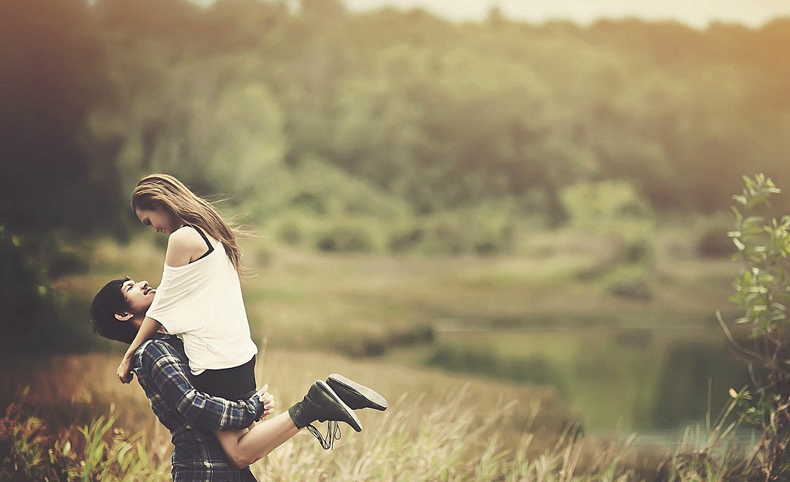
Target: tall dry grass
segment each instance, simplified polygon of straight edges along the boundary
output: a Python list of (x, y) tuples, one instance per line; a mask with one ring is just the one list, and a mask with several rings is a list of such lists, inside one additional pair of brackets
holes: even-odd
[[(324, 452), (310, 434), (302, 432), (252, 467), (261, 480), (290, 481), (315, 480), (371, 481), (482, 481), (531, 482), (732, 481), (744, 458), (731, 442), (732, 425), (723, 420), (732, 413), (732, 407), (714, 426), (708, 441), (686, 436), (673, 451), (655, 453), (633, 444), (634, 439), (619, 441), (586, 436), (551, 392), (498, 382), (457, 377), (439, 371), (410, 369), (367, 360), (361, 361), (324, 353), (262, 350), (258, 368), (259, 383), (269, 383), (280, 412), (302, 396), (312, 381), (337, 371), (376, 388), (391, 401), (387, 412), (359, 411), (364, 430), (358, 434), (346, 426), (333, 451)], [(32, 468), (49, 459), (61, 471), (49, 470), (47, 480), (169, 480), (170, 434), (154, 419), (142, 390), (136, 384), (120, 385), (113, 373), (118, 353), (93, 354), (55, 357), (26, 374), (23, 368), (16, 373), (30, 382), (17, 398), (29, 418), (4, 418), (0, 432), (0, 453), (10, 440), (18, 455), (13, 459)], [(0, 480), (34, 480), (8, 477), (6, 458), (0, 466)], [(23, 454), (38, 454), (36, 459)]]
[[(430, 473), (430, 477), (467, 477), (473, 469), (488, 472), (487, 464), (515, 451), (529, 430), (531, 443), (522, 449), (532, 457), (556, 444), (566, 426), (577, 424), (577, 419), (564, 408), (553, 391), (492, 381), (463, 378), (434, 370), (408, 368), (370, 360), (357, 360), (326, 353), (266, 349), (263, 341), (257, 369), (259, 384), (268, 383), (281, 412), (300, 399), (312, 382), (336, 371), (374, 387), (391, 401), (391, 408), (385, 413), (366, 411), (359, 414), (366, 429), (359, 435), (348, 429), (332, 453), (324, 453), (310, 435), (301, 435), (276, 451), (255, 468), (263, 474), (277, 473), (277, 480), (300, 480), (309, 474), (353, 480), (394, 480), (402, 473)], [(91, 450), (91, 440), (102, 439), (112, 448), (112, 430), (145, 438), (146, 470), (167, 464), (171, 450), (169, 434), (154, 417), (144, 393), (137, 384), (123, 385), (118, 382), (113, 371), (120, 354), (111, 352), (61, 356), (19, 363), (16, 370), (1, 374), (0, 385), (6, 389), (6, 396), (17, 388), (12, 398), (30, 415), (46, 422), (51, 433), (58, 433), (71, 444), (72, 455)], [(79, 428), (93, 426), (98, 418), (112, 419), (112, 425), (103, 431), (94, 428), (88, 438)], [(488, 461), (479, 469), (469, 461), (477, 458)], [(439, 472), (429, 472), (427, 467), (442, 467)]]
[[(254, 468), (261, 479), (291, 481), (314, 480), (373, 481), (511, 481), (515, 482), (616, 480), (629, 481), (644, 480), (636, 469), (624, 461), (631, 456), (628, 443), (598, 448), (572, 430), (565, 431), (553, 445), (540, 449), (534, 433), (527, 426), (515, 444), (509, 443), (496, 427), (512, 417), (513, 403), (491, 407), (481, 416), (473, 406), (471, 393), (462, 391), (447, 394), (445, 399), (433, 405), (422, 399), (410, 401), (405, 395), (393, 406), (393, 411), (366, 423), (363, 436), (346, 439), (331, 455), (318, 451), (313, 437), (300, 435), (271, 454)], [(416, 431), (409, 428), (408, 418), (419, 418), (419, 427)]]
[[(412, 400), (408, 394), (400, 395), (387, 412), (368, 414), (362, 434), (357, 434), (348, 429), (331, 453), (322, 451), (312, 436), (301, 433), (254, 466), (253, 471), (262, 480), (291, 481), (317, 480), (370, 481), (541, 481), (636, 480), (634, 471), (621, 463), (622, 448), (610, 448), (596, 455), (596, 462), (585, 467), (583, 457), (590, 458), (584, 439), (573, 437), (571, 430), (561, 434), (555, 445), (535, 455), (529, 455), (535, 449), (535, 435), (526, 427), (516, 445), (507, 444), (499, 426), (511, 418), (515, 402), (489, 407), (482, 415), (467, 385), (448, 392), (443, 399), (430, 404), (423, 395)], [(37, 419), (15, 420), (21, 429), (15, 435), (15, 461), (21, 460), (26, 474), (46, 474), (42, 480), (138, 480), (163, 481), (169, 478), (167, 463), (157, 452), (157, 442), (148, 443), (144, 429), (131, 436), (117, 425), (115, 413), (108, 416), (102, 415), (82, 427), (74, 425), (62, 431), (53, 444), (46, 445), (47, 437)], [(19, 468), (2, 465), (0, 475), (19, 472)], [(46, 471), (37, 471), (47, 453), (49, 457)], [(24, 457), (25, 452), (39, 454), (36, 458)], [(534, 409), (533, 421), (537, 419), (539, 409)]]

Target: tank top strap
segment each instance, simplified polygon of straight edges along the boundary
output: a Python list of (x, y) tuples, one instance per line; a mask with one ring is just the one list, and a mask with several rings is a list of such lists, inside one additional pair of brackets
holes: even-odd
[(201, 236), (205, 242), (208, 248), (206, 252), (199, 258), (191, 262), (194, 262), (204, 258), (210, 254), (214, 251), (214, 246), (210, 242), (205, 233), (201, 229), (196, 226), (190, 225), (186, 225), (196, 230)]

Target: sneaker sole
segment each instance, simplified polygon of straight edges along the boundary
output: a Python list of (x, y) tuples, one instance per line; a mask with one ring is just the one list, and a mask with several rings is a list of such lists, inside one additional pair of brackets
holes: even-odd
[(352, 421), (340, 420), (353, 428), (357, 432), (362, 432), (362, 424), (351, 408), (347, 405), (342, 400), (331, 388), (328, 384), (321, 380), (317, 380), (316, 382), (321, 388), (323, 390), (334, 399), (336, 403), (340, 406)]
[(364, 399), (368, 402), (363, 408), (370, 408), (381, 411), (385, 411), (388, 407), (386, 399), (375, 391), (369, 388), (355, 382), (339, 374), (331, 374), (327, 379), (327, 384), (334, 390), (336, 386), (338, 389), (347, 391), (355, 395)]

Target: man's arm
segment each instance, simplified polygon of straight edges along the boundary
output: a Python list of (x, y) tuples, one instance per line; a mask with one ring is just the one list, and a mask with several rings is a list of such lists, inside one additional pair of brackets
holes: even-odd
[(194, 427), (212, 431), (235, 430), (246, 428), (259, 419), (264, 410), (264, 406), (257, 393), (247, 400), (230, 401), (197, 391), (191, 383), (187, 374), (188, 366), (183, 358), (165, 342), (153, 342), (146, 345), (140, 354), (142, 368), (167, 401)]

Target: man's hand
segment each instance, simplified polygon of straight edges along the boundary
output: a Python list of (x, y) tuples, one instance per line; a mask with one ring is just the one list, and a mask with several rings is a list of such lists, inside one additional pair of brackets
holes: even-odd
[(268, 392), (268, 384), (266, 384), (256, 393), (259, 397), (264, 406), (264, 410), (260, 418), (261, 420), (271, 414), (275, 406), (274, 396)]
[(132, 361), (131, 357), (127, 357), (125, 356), (122, 361), (117, 370), (117, 375), (119, 379), (122, 383), (126, 384), (130, 383), (133, 378), (131, 371), (131, 367)]

